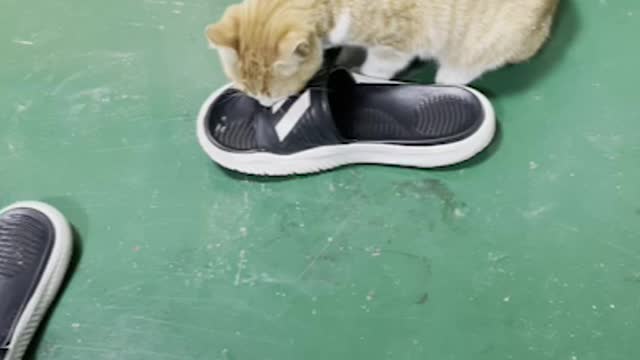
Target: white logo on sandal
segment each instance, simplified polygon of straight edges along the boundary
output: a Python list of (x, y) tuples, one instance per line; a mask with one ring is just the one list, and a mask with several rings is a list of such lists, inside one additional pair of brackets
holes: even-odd
[(278, 123), (275, 128), (277, 134), (280, 141), (284, 141), (289, 134), (303, 115), (307, 111), (311, 104), (311, 94), (308, 90), (303, 93), (289, 109), (285, 115), (281, 119)]

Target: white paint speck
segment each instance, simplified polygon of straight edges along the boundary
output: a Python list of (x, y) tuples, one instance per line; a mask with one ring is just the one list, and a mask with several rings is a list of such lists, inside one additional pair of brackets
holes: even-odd
[(32, 103), (33, 102), (29, 101), (25, 103), (21, 103), (16, 106), (16, 111), (17, 113), (21, 113), (27, 111), (30, 107)]
[(552, 205), (543, 205), (524, 212), (523, 214), (525, 218), (531, 219), (536, 218), (552, 209)]
[(80, 327), (80, 323), (72, 323), (71, 326), (72, 328), (77, 329)]
[(16, 44), (28, 46), (33, 46), (34, 44), (34, 42), (26, 40), (15, 39), (12, 41)]
[(367, 294), (366, 299), (367, 301), (371, 301), (373, 300), (375, 296), (375, 292), (372, 290)]
[(512, 297), (508, 296), (504, 298), (503, 297), (503, 302), (510, 302), (511, 298)]
[(615, 309), (616, 308), (615, 304), (610, 304), (609, 307), (611, 309)]
[(529, 169), (531, 170), (535, 170), (539, 168), (539, 164), (533, 161), (530, 161), (529, 164)]

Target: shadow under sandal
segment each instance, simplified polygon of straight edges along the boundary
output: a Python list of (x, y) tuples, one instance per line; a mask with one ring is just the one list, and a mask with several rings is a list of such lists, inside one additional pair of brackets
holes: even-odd
[(0, 360), (18, 360), (22, 358), (39, 324), (60, 287), (70, 260), (72, 245), (72, 235), (68, 223), (60, 212), (48, 205), (36, 202), (16, 203), (0, 212)]
[(211, 159), (226, 168), (249, 174), (279, 176), (317, 172), (351, 164), (379, 164), (423, 168), (431, 168), (452, 165), (470, 159), (488, 146), (494, 137), (496, 128), (494, 110), (488, 99), (478, 91), (465, 87), (436, 85), (432, 86), (374, 80), (339, 69), (331, 72), (320, 86), (310, 86), (300, 94), (269, 108), (263, 107), (253, 99), (227, 85), (215, 93), (204, 104), (199, 115), (197, 132), (200, 144)]

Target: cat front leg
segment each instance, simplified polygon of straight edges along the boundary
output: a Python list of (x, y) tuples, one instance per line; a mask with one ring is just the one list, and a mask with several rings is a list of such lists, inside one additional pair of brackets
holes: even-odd
[(367, 59), (361, 68), (361, 72), (365, 75), (383, 79), (389, 79), (402, 70), (407, 67), (414, 57), (415, 56), (401, 52), (389, 47), (378, 46), (368, 49)]
[(466, 85), (470, 83), (480, 77), (485, 71), (472, 68), (458, 67), (449, 66), (445, 64), (441, 64), (436, 75), (436, 83), (440, 84), (455, 85)]

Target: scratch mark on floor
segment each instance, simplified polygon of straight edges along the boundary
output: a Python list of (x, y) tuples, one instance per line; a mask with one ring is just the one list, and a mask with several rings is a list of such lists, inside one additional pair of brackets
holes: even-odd
[(241, 250), (239, 254), (239, 258), (237, 266), (237, 271), (235, 277), (234, 286), (239, 286), (241, 282), (241, 275), (243, 270), (245, 269), (247, 261), (246, 256), (246, 252), (243, 248), (243, 250)]
[(350, 217), (347, 217), (338, 225), (332, 236), (327, 237), (327, 242), (323, 248), (314, 256), (305, 268), (297, 277), (298, 280), (300, 280), (311, 270), (318, 260), (322, 258), (327, 251), (336, 243), (335, 238), (342, 233), (345, 228), (350, 224)]
[[(218, 336), (223, 335), (231, 335), (231, 329), (219, 330), (209, 327), (204, 327), (200, 326), (183, 324), (172, 320), (172, 321), (142, 316), (133, 316), (132, 318), (135, 320), (164, 325), (181, 329), (188, 329), (206, 333), (215, 334)], [(236, 331), (234, 335), (249, 339), (253, 342), (255, 341), (271, 345), (275, 345), (281, 347), (285, 345), (278, 341), (261, 336), (251, 335), (244, 335)]]
[(321, 249), (317, 255), (312, 258), (312, 259), (305, 268), (298, 276), (298, 280), (301, 280), (313, 267), (316, 263), (325, 253), (334, 243), (333, 238), (329, 238), (329, 240), (325, 246)]
[(636, 259), (640, 259), (640, 254), (636, 253), (636, 252), (621, 245), (612, 242), (606, 241), (607, 242), (603, 241), (600, 242), (612, 248), (617, 250), (626, 255), (632, 257)]
[(79, 71), (68, 76), (61, 81), (60, 82), (49, 94), (52, 95), (56, 95), (68, 84), (80, 78), (89, 72), (86, 70), (82, 70), (84, 71)]
[(122, 348), (110, 348), (94, 346), (81, 346), (61, 344), (55, 344), (52, 349), (53, 351), (55, 348), (75, 350), (79, 351), (98, 352), (108, 354), (127, 354), (131, 355), (138, 354), (143, 354), (157, 356), (165, 358), (185, 360), (188, 359), (194, 359), (193, 357), (162, 352), (158, 352), (146, 350), (133, 350), (129, 351)]
[(151, 148), (153, 144), (141, 144), (137, 145), (130, 145), (114, 147), (109, 147), (96, 149), (92, 152), (99, 153), (105, 153), (121, 151), (139, 150)]

